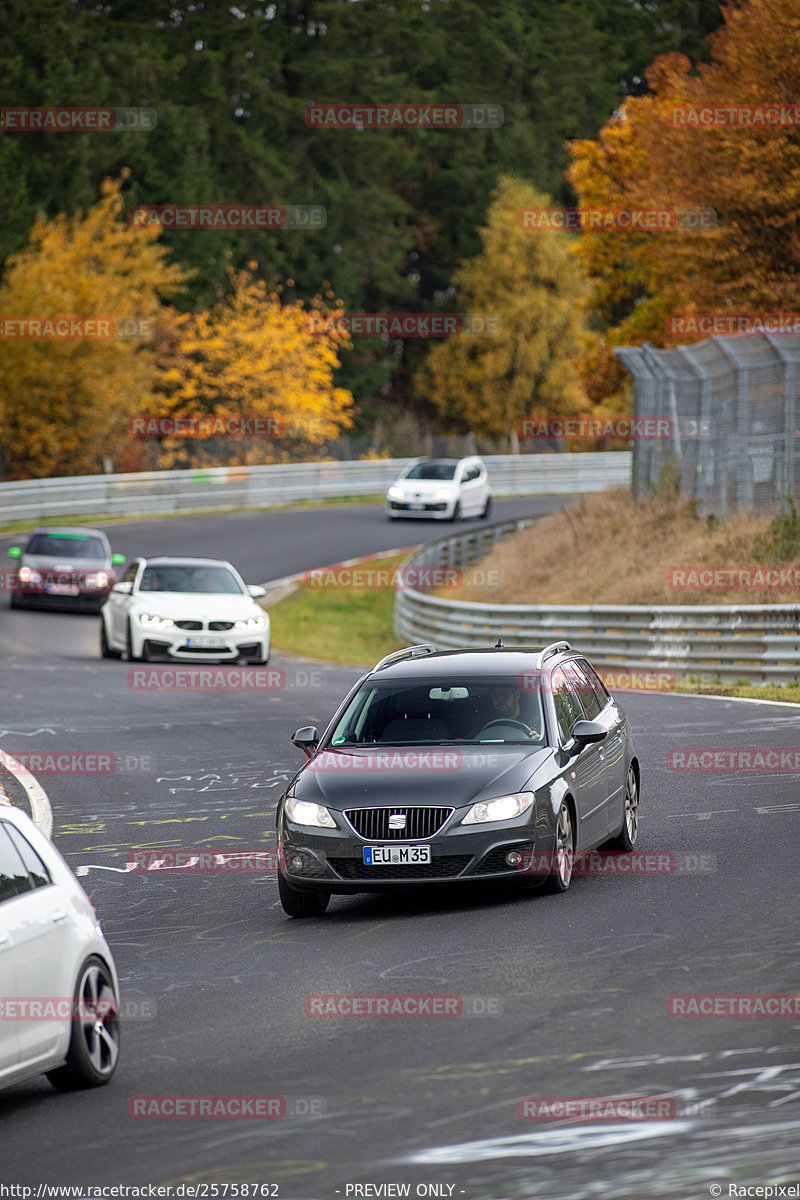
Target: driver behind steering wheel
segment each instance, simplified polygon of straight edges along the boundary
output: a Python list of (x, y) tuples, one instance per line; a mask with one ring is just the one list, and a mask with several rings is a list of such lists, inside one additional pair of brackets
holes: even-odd
[(538, 730), (530, 727), (526, 721), (521, 717), (520, 692), (518, 688), (512, 685), (493, 685), (490, 690), (490, 698), (495, 715), (490, 719), (495, 720), (505, 718), (523, 725), (528, 731), (531, 738), (537, 739), (541, 736)]

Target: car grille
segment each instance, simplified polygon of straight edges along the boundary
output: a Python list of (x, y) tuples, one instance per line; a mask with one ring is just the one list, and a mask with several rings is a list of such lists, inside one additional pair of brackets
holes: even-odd
[(231, 647), (206, 648), (188, 647), (181, 645), (172, 647), (172, 652), (176, 655), (183, 655), (187, 657), (196, 656), (216, 657), (220, 659), (227, 658), (237, 658), (239, 653), (238, 649)]
[(176, 627), (185, 630), (202, 630), (203, 626), (202, 622), (198, 620), (179, 620), (175, 622)]
[[(366, 808), (346, 810), (344, 815), (359, 836), (367, 840), (397, 840), (404, 841), (429, 838), (435, 836), (453, 812), (454, 808), (436, 807), (414, 807), (398, 805), (378, 808)], [(405, 818), (404, 827), (399, 829), (389, 828), (389, 816), (403, 814)]]
[(231, 621), (210, 621), (207, 628), (211, 631), (226, 631), (232, 629), (235, 623)]
[(455, 855), (435, 858), (429, 863), (382, 865), (375, 867), (368, 867), (354, 859), (338, 858), (328, 858), (328, 865), (343, 879), (364, 881), (373, 880), (380, 881), (402, 879), (418, 879), (452, 877), (459, 876), (471, 860), (472, 855)]
[(401, 511), (414, 511), (419, 512), (426, 511), (444, 511), (447, 507), (447, 503), (426, 503), (420, 508), (416, 508), (410, 503), (396, 502), (392, 501), (389, 506), (393, 509)]

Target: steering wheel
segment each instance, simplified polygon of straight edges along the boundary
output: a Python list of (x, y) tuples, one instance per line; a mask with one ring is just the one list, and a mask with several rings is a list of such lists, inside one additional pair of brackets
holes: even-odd
[(492, 720), (482, 727), (479, 732), (481, 735), (490, 729), (496, 726), (513, 726), (523, 730), (528, 738), (534, 731), (522, 721), (511, 718), (500, 718)]

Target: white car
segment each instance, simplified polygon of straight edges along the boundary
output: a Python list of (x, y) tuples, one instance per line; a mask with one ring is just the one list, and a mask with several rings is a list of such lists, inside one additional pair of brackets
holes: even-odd
[(101, 655), (105, 658), (119, 658), (124, 652), (130, 661), (158, 659), (173, 661), (240, 661), (263, 665), (270, 660), (270, 624), (268, 615), (255, 601), (266, 594), (264, 588), (246, 585), (229, 561), (199, 558), (159, 557), (133, 559), (112, 591), (101, 611)]
[(119, 985), (115, 964), (90, 900), (60, 853), (22, 810), (0, 803), (0, 1062), (0, 1089), (46, 1072), (51, 1083), (61, 1090), (107, 1084), (115, 1072), (119, 1054)]
[(385, 510), (390, 520), (402, 517), (419, 517), (453, 521), (470, 516), (487, 518), (491, 512), (492, 495), (485, 464), (478, 456), (459, 459), (449, 458), (429, 458), (413, 460), (388, 489)]

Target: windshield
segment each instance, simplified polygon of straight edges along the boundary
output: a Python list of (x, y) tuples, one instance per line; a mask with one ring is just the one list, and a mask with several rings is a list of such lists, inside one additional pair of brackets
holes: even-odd
[(428, 480), (439, 481), (452, 480), (456, 472), (457, 464), (444, 462), (427, 462), (417, 464), (408, 471), (404, 478), (414, 480)]
[(235, 576), (227, 569), (223, 567), (196, 565), (160, 565), (145, 567), (139, 587), (139, 592), (166, 592), (212, 594), (242, 594), (242, 590)]
[(480, 679), (457, 677), (410, 684), (379, 684), (374, 679), (366, 681), (351, 700), (335, 728), (328, 744), (332, 746), (386, 745), (497, 744), (545, 744), (540, 684), (537, 677), (532, 690), (520, 689), (515, 676)]
[(106, 547), (100, 538), (76, 534), (48, 534), (33, 535), (25, 548), (26, 554), (68, 559), (82, 558), (91, 559), (104, 559), (107, 555)]

